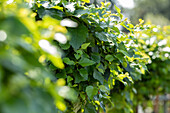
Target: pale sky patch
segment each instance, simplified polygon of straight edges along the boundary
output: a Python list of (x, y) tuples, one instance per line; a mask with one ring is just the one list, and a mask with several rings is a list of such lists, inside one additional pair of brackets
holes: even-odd
[(135, 5), (133, 0), (118, 0), (119, 3), (122, 7), (131, 9), (134, 8)]

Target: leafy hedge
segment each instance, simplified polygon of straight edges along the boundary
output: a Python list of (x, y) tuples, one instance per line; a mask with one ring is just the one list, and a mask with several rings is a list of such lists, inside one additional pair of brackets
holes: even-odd
[[(159, 26), (148, 24), (146, 24), (142, 26), (141, 27), (142, 30), (138, 30), (136, 34), (137, 34), (139, 41), (138, 40), (139, 49), (149, 56), (150, 58), (148, 65), (147, 63), (148, 70), (149, 72), (142, 76), (142, 82), (139, 81), (135, 83), (135, 88), (136, 88), (138, 93), (134, 96), (137, 97), (133, 100), (137, 102), (137, 104), (141, 104), (141, 105), (146, 102), (151, 101), (153, 100), (153, 96), (160, 95), (169, 94), (170, 92), (170, 80), (169, 76), (170, 70), (170, 56), (169, 58), (170, 52), (170, 41), (169, 43), (170, 35), (170, 28), (169, 26), (165, 26), (162, 28)], [(144, 108), (146, 107), (144, 106), (143, 106)]]
[[(149, 59), (147, 52), (140, 48), (143, 42), (135, 36), (136, 29), (143, 29), (143, 22), (141, 19), (139, 25), (133, 26), (128, 19), (124, 19), (120, 9), (118, 7), (114, 6), (117, 13), (113, 14), (108, 9), (109, 3), (102, 3), (101, 7), (96, 7), (93, 5), (87, 5), (88, 0), (76, 1), (69, 1), (65, 0), (59, 1), (51, 1), (21, 2), (21, 0), (17, 0), (13, 3), (8, 4), (5, 0), (0, 3), (1, 3), (0, 32), (0, 53), (2, 54), (0, 57), (0, 106), (0, 112), (7, 113), (17, 113), (24, 112), (33, 113), (62, 112), (78, 112), (93, 113), (101, 111), (108, 112), (119, 111), (128, 113), (129, 112), (133, 112), (132, 108), (133, 104), (133, 97), (136, 90), (133, 84), (140, 79), (147, 69), (146, 64)], [(129, 33), (125, 33), (120, 30), (119, 26), (124, 27)]]
[[(145, 23), (147, 24), (136, 25), (135, 31), (135, 35), (138, 40), (138, 44), (136, 46), (141, 52), (145, 57), (149, 58), (148, 63), (146, 64), (148, 71), (146, 71), (146, 73), (141, 76), (141, 80), (139, 80), (135, 81), (133, 85), (129, 87), (124, 89), (121, 93), (121, 95), (117, 94), (112, 94), (111, 98), (114, 103), (116, 103), (116, 106), (112, 107), (108, 106), (108, 112), (112, 113), (113, 112), (129, 112), (130, 109), (132, 113), (133, 112), (136, 112), (138, 105), (142, 106), (144, 110), (147, 106), (151, 107), (155, 106), (154, 105), (153, 101), (154, 97), (160, 95), (169, 94), (170, 92), (169, 88), (170, 84), (169, 77), (170, 67), (169, 69), (170, 63), (170, 56), (169, 58), (170, 53), (169, 36), (170, 30), (169, 26), (164, 26), (162, 29), (160, 26), (152, 25), (149, 23)], [(133, 107), (133, 110), (130, 108)], [(127, 109), (125, 108), (129, 108), (129, 110)]]
[[(49, 41), (42, 40), (48, 34), (50, 36), (54, 35), (55, 32), (62, 32), (66, 36), (66, 28), (60, 25), (60, 22), (50, 17), (45, 17), (41, 22), (35, 21), (35, 14), (28, 8), (26, 3), (22, 3), (18, 1), (15, 1), (16, 3), (7, 4), (5, 0), (0, 2), (1, 8), (0, 15), (0, 112), (3, 113), (49, 113), (58, 112), (58, 109), (63, 110), (67, 109), (64, 103), (64, 98), (70, 100), (75, 101), (76, 99), (74, 90), (65, 85), (65, 81), (62, 79), (56, 80), (52, 73), (45, 68), (45, 64), (42, 63), (45, 57), (51, 60), (57, 67), (62, 68), (64, 66), (60, 57), (57, 52), (57, 48), (53, 45), (49, 44), (54, 40), (49, 38)], [(39, 48), (45, 43), (47, 48)], [(55, 26), (57, 29), (47, 29), (47, 28)], [(63, 92), (62, 95), (58, 92)], [(63, 90), (67, 90), (64, 93)], [(50, 50), (53, 49), (53, 51)]]
[[(114, 87), (121, 91), (119, 84), (122, 84), (122, 90), (129, 84), (133, 83), (133, 80), (137, 80), (140, 79), (140, 75), (146, 70), (145, 64), (145, 60), (139, 52), (133, 45), (126, 46), (130, 41), (137, 42), (133, 35), (134, 30), (133, 27), (134, 27), (127, 19), (123, 20), (122, 15), (119, 8), (115, 6), (116, 11), (117, 9), (117, 14), (112, 14), (106, 7), (110, 4), (104, 4), (104, 2), (100, 8), (96, 8), (92, 5), (87, 7), (80, 3), (76, 4), (67, 2), (63, 3), (58, 3), (57, 9), (48, 2), (42, 2), (42, 4), (38, 10), (36, 5), (33, 8), (35, 12), (37, 11), (37, 16), (38, 20), (44, 19), (42, 18), (48, 14), (54, 18), (63, 19), (60, 24), (68, 22), (73, 23), (75, 22), (79, 25), (75, 28), (71, 28), (75, 26), (70, 26), (66, 24), (68, 32), (70, 35), (71, 40), (65, 44), (61, 44), (54, 42), (58, 46), (64, 51), (63, 61), (65, 65), (65, 68), (61, 70), (56, 67), (50, 62), (48, 62), (48, 66), (50, 70), (54, 73), (57, 78), (63, 78), (67, 80), (67, 86), (74, 88), (77, 93), (78, 99), (75, 103), (69, 104), (67, 105), (69, 109), (66, 111), (71, 112), (73, 111), (76, 112), (83, 110), (86, 112), (96, 112), (96, 109), (99, 109), (99, 105), (106, 112), (104, 103), (103, 105), (104, 100), (109, 100), (113, 106), (115, 104), (110, 101), (110, 91)], [(130, 32), (130, 35), (125, 34), (116, 27), (120, 25), (123, 26)], [(74, 6), (75, 5), (74, 10), (67, 8), (70, 4)], [(48, 7), (43, 7), (44, 5), (49, 3)]]

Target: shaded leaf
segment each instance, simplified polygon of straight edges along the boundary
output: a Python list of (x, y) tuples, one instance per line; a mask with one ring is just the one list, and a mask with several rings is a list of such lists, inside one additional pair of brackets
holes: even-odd
[(69, 43), (63, 44), (59, 43), (60, 47), (64, 50), (66, 50), (70, 48), (70, 44)]
[(100, 81), (101, 84), (103, 84), (104, 80), (104, 78), (101, 73), (96, 70), (94, 70), (93, 75), (94, 78)]
[(110, 76), (110, 69), (108, 67), (105, 71), (104, 75), (104, 79), (107, 80), (108, 80), (108, 79)]
[(75, 83), (81, 83), (79, 82), (84, 81), (83, 77), (77, 72), (74, 72), (76, 73), (73, 73), (75, 78)]
[(88, 31), (87, 27), (83, 24), (82, 23), (80, 24), (79, 25), (77, 28), (68, 28), (68, 30), (71, 35), (70, 45), (75, 49), (77, 50), (83, 43), (84, 42), (85, 42), (88, 35)]
[(66, 71), (65, 70), (61, 70), (61, 72), (57, 73), (56, 76), (58, 78), (66, 78)]
[(97, 111), (95, 109), (94, 105), (89, 103), (85, 106), (84, 113), (97, 113)]
[(109, 92), (109, 89), (107, 88), (105, 87), (107, 86), (101, 85), (100, 84), (99, 89), (103, 92)]
[(104, 32), (99, 32), (101, 33), (97, 32), (95, 34), (97, 38), (98, 38), (102, 41), (108, 41), (107, 37)]
[(106, 57), (104, 58), (110, 62), (111, 62), (115, 59), (114, 58), (113, 56), (108, 54), (109, 55), (104, 56)]
[(88, 79), (88, 73), (86, 69), (82, 68), (79, 70), (80, 75), (86, 80)]
[(54, 18), (61, 20), (63, 16), (63, 12), (59, 10), (55, 9), (45, 9), (42, 7), (40, 7), (37, 11), (38, 14), (40, 18), (41, 18), (46, 15), (48, 15)]
[(91, 54), (91, 59), (97, 63), (99, 63), (101, 59), (100, 54), (95, 52)]
[(79, 62), (78, 62), (81, 66), (86, 67), (84, 66), (89, 66), (95, 64), (95, 62), (87, 58), (81, 58)]
[(75, 16), (79, 17), (83, 15), (84, 14), (89, 14), (89, 11), (87, 10), (79, 9), (75, 11)]
[(69, 65), (75, 65), (75, 62), (66, 57), (67, 58), (63, 58), (63, 62)]
[(87, 86), (86, 88), (86, 92), (89, 98), (92, 99), (93, 99), (94, 96), (98, 93), (98, 89), (95, 87), (91, 86)]
[(105, 71), (105, 69), (102, 63), (99, 63), (96, 67), (98, 71), (102, 73), (103, 75)]

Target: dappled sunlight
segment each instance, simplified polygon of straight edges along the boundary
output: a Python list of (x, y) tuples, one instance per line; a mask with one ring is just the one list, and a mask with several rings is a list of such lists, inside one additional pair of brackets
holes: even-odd
[(39, 46), (45, 51), (53, 55), (56, 55), (58, 53), (56, 48), (54, 47), (56, 46), (52, 46), (47, 40), (40, 40), (39, 42)]
[(158, 46), (162, 46), (167, 44), (167, 40), (165, 38), (163, 41), (162, 39), (159, 43), (158, 41)]
[(75, 6), (73, 5), (77, 4), (73, 2), (71, 3), (70, 3), (67, 5), (66, 6), (67, 9), (71, 12), (75, 11)]
[(5, 31), (1, 30), (0, 31), (0, 41), (5, 41), (7, 37), (7, 35)]
[(77, 27), (78, 25), (78, 24), (70, 19), (66, 18), (67, 19), (64, 19), (60, 22), (61, 26), (72, 27)]
[(67, 39), (65, 35), (61, 33), (57, 33), (54, 35), (54, 39), (63, 44), (65, 44), (67, 41)]
[(9, 4), (13, 2), (15, 0), (9, 0), (5, 3)]

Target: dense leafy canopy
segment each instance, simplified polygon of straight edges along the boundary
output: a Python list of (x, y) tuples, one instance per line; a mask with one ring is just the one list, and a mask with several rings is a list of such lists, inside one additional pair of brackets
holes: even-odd
[[(169, 64), (169, 52), (160, 52), (169, 45), (164, 44), (160, 46), (163, 37), (168, 37), (169, 28), (163, 31), (155, 26), (143, 25), (143, 20), (139, 20), (140, 22), (137, 26), (132, 25), (128, 19), (124, 19), (120, 9), (116, 6), (114, 6), (117, 13), (113, 13), (108, 9), (109, 3), (101, 3), (102, 7), (96, 7), (93, 5), (85, 6), (90, 0), (73, 0), (69, 1), (65, 0), (57, 1), (42, 1), (40, 0), (33, 2), (17, 0), (13, 3), (7, 4), (6, 0), (3, 0), (0, 4), (1, 8), (0, 27), (0, 85), (0, 112), (7, 113), (20, 113), (24, 111), (29, 113), (66, 112), (76, 112), (95, 113), (99, 111), (109, 112), (123, 112), (128, 113), (133, 112), (132, 107), (134, 105), (132, 102), (136, 93), (143, 96), (140, 90), (147, 87), (147, 83), (138, 81), (148, 79), (145, 81), (151, 83), (150, 78), (153, 78), (153, 84), (158, 81), (157, 85), (153, 86), (158, 89), (162, 86), (163, 90), (159, 91), (169, 91), (168, 87), (169, 81), (163, 83), (157, 80), (159, 75), (155, 75), (155, 71), (159, 71), (159, 73), (163, 74), (162, 80), (167, 80), (167, 75), (170, 71), (168, 67), (164, 68), (164, 66)], [(119, 26), (126, 28), (129, 33), (122, 32)], [(157, 62), (162, 62), (162, 69), (158, 69)], [(154, 38), (154, 43), (150, 39)], [(154, 51), (151, 56), (150, 51)], [(153, 89), (153, 93), (147, 93), (150, 94), (155, 94)], [(151, 64), (147, 64), (149, 60)], [(147, 75), (149, 75), (149, 80)]]

